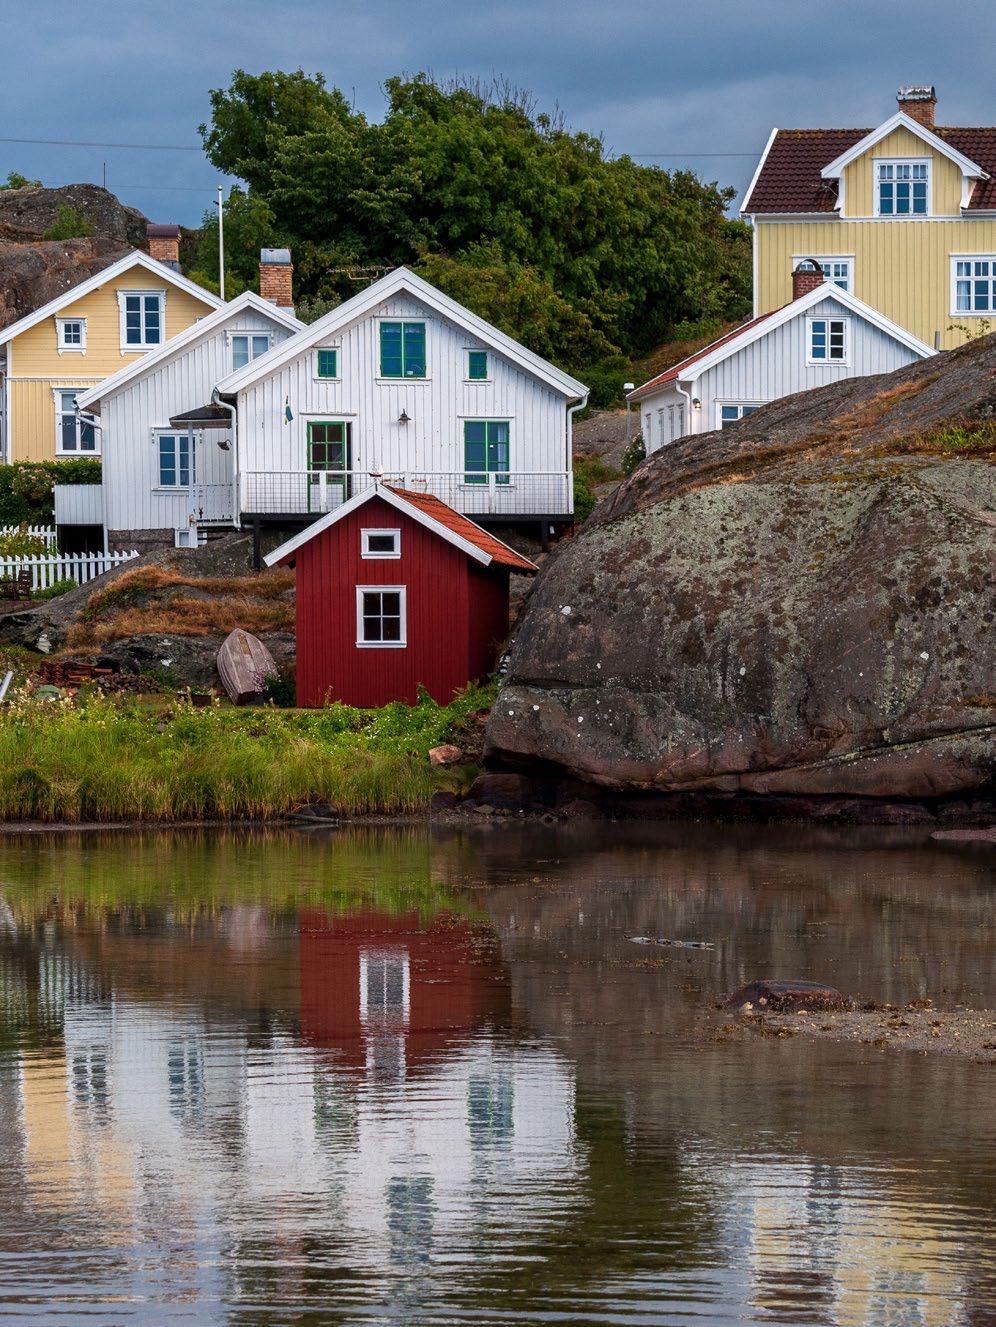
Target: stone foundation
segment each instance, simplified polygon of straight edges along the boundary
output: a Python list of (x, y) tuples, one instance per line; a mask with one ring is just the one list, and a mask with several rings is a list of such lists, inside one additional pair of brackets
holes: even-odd
[(172, 548), (175, 543), (175, 532), (171, 527), (158, 529), (116, 530), (107, 530), (107, 541), (109, 552), (129, 552), (133, 550), (143, 553), (166, 547)]

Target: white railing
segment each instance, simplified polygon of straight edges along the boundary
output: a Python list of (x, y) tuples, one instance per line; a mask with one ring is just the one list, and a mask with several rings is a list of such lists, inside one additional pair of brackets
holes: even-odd
[(232, 482), (220, 484), (194, 484), (191, 490), (191, 502), (192, 514), (197, 522), (231, 522), (234, 516), (233, 503), (234, 496)]
[(490, 517), (569, 516), (573, 511), (573, 478), (570, 472), (510, 472), (504, 473), (417, 471), (392, 472), (375, 475), (367, 471), (243, 471), (239, 476), (240, 509), (243, 514), (263, 516), (322, 514), (372, 486), (377, 481), (418, 492), (430, 492), (465, 515)]
[(26, 526), (0, 526), (0, 537), (23, 535), (43, 540), (51, 547), (55, 547), (57, 540), (57, 529), (52, 526), (30, 525)]
[(129, 552), (84, 554), (42, 555), (7, 558), (0, 558), (0, 580), (14, 580), (23, 571), (30, 570), (32, 574), (32, 591), (45, 590), (57, 582), (71, 579), (80, 585), (139, 556), (137, 549)]

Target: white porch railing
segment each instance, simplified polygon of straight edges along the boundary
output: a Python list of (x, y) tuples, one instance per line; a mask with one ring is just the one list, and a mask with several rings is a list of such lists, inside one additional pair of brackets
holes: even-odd
[(125, 563), (139, 556), (137, 549), (129, 552), (84, 554), (42, 555), (8, 558), (0, 558), (0, 580), (13, 580), (21, 572), (29, 569), (32, 574), (32, 589), (36, 591), (46, 589), (58, 581), (70, 579), (81, 585), (109, 570)]
[(57, 529), (53, 526), (27, 525), (29, 526), (0, 526), (0, 537), (7, 536), (26, 535), (33, 538), (42, 539), (50, 546), (54, 547), (57, 542)]
[(194, 484), (191, 489), (191, 512), (196, 522), (231, 522), (234, 517), (234, 496), (232, 482), (217, 484)]
[(487, 517), (570, 516), (573, 511), (573, 478), (570, 472), (519, 472), (497, 473), (420, 471), (390, 472), (375, 476), (367, 471), (242, 471), (239, 477), (240, 511), (244, 514), (266, 516), (319, 514), (332, 510), (342, 502), (371, 487), (376, 480), (418, 492), (430, 492), (465, 515)]

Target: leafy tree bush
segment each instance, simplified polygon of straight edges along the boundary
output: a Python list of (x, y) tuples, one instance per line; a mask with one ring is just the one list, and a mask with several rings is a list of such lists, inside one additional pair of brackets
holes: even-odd
[(0, 185), (0, 190), (7, 189), (13, 190), (28, 187), (41, 187), (42, 183), (39, 179), (32, 180), (18, 172), (11, 170), (6, 177), (6, 182)]
[(72, 578), (63, 578), (55, 581), (47, 587), (33, 592), (32, 599), (40, 601), (52, 600), (78, 587), (77, 582)]
[(642, 434), (638, 433), (632, 440), (624, 453), (621, 464), (623, 474), (627, 477), (632, 474), (639, 465), (646, 457), (645, 445)]
[[(724, 214), (733, 193), (690, 174), (639, 165), (627, 157), (609, 159), (598, 136), (569, 131), (558, 118), (539, 113), (528, 96), (503, 85), (439, 84), (424, 74), (386, 81), (387, 110), (380, 123), (369, 122), (340, 91), (302, 72), (236, 73), (227, 89), (213, 91), (211, 123), (200, 128), (212, 164), (245, 183), (231, 194), (226, 215), (226, 247), (244, 280), (252, 282), (260, 245), (285, 244), (294, 249), (297, 287), (306, 299), (346, 298), (356, 291), (349, 267), (410, 264), (470, 307), (579, 376), (597, 369), (599, 398), (617, 401), (624, 358), (644, 353), (687, 321), (735, 319), (750, 310), (750, 231)], [(207, 214), (197, 267), (216, 273), (216, 221)]]
[(21, 462), (0, 466), (0, 525), (45, 524), (53, 520), (54, 512), (52, 489), (54, 484), (76, 484), (99, 483), (101, 479), (101, 462), (91, 457), (63, 461)]
[(56, 220), (44, 233), (44, 238), (48, 240), (61, 240), (88, 237), (94, 233), (93, 227), (83, 212), (64, 203), (60, 203), (57, 209)]

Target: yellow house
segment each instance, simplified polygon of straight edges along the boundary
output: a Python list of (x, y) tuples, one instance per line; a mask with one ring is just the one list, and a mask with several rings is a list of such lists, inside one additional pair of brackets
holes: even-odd
[(827, 277), (926, 343), (945, 350), (980, 332), (996, 329), (996, 127), (942, 127), (935, 124), (936, 94), (932, 87), (900, 89), (897, 113), (874, 129), (773, 129), (740, 210), (753, 224), (754, 316), (782, 307), (792, 298), (792, 271), (802, 259), (815, 258)]
[[(160, 258), (134, 251), (0, 332), (0, 462), (35, 461), (100, 455), (99, 432), (76, 416), (75, 396), (189, 327), (194, 322), (222, 305), (220, 299), (183, 277), (178, 268), (178, 241), (149, 239)], [(155, 227), (156, 232), (177, 228)]]

